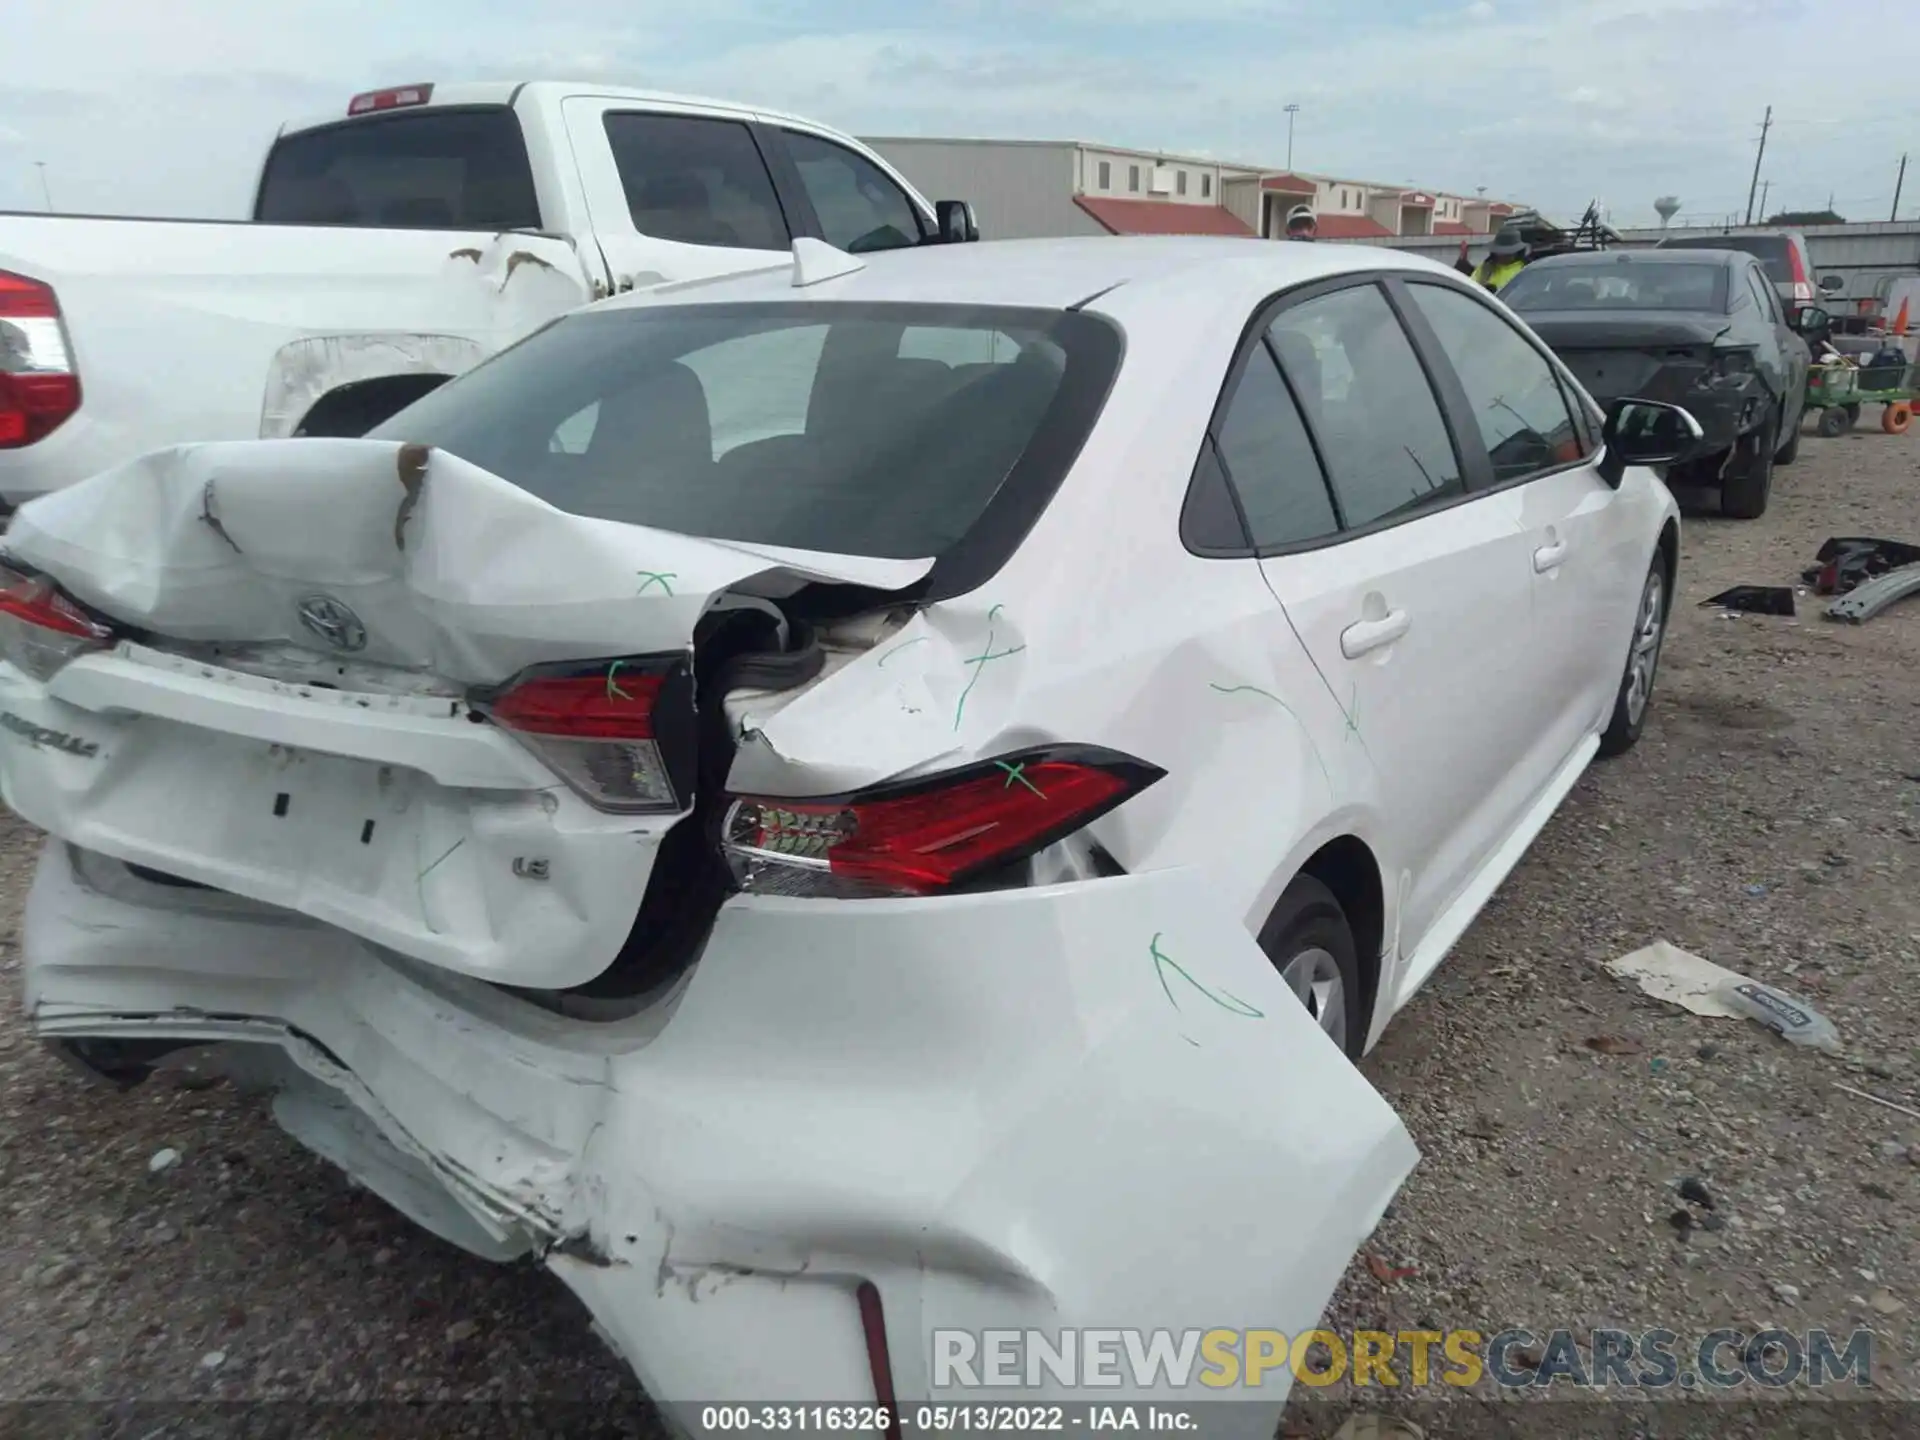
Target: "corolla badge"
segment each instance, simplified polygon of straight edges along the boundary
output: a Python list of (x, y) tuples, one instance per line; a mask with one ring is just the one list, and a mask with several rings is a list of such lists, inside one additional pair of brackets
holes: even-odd
[(350, 652), (362, 650), (367, 644), (367, 633), (364, 625), (356, 614), (342, 602), (324, 594), (314, 594), (298, 600), (296, 608), (299, 620), (307, 630), (337, 650)]

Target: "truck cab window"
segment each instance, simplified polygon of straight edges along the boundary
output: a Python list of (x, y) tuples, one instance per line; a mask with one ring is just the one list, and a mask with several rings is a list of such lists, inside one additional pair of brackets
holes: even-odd
[(736, 121), (656, 113), (612, 112), (603, 121), (636, 231), (656, 239), (712, 247), (777, 250), (790, 246), (790, 232), (760, 149), (747, 125)]
[(921, 217), (902, 189), (867, 159), (841, 146), (800, 132), (782, 132), (806, 192), (815, 210), (826, 242), (849, 253), (907, 247), (920, 243), (924, 233)]
[(256, 221), (292, 225), (469, 230), (540, 229), (542, 224), (530, 164), (518, 118), (506, 107), (451, 107), (352, 120), (286, 137), (275, 144), (265, 166), (255, 211)]

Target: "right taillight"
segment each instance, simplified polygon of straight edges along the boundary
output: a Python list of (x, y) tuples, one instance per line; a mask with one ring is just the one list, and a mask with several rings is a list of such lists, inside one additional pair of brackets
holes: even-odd
[(44, 283), (0, 270), (0, 449), (19, 448), (36, 443), (72, 416), (80, 407), (81, 393), (55, 291)]
[(44, 577), (28, 575), (0, 564), (0, 655), (18, 669), (43, 682), (79, 655), (105, 648), (113, 642), (112, 631), (86, 614)]
[(683, 657), (636, 657), (629, 659), (533, 666), (499, 689), (473, 698), (474, 708), (507, 731), (550, 766), (560, 778), (597, 809), (631, 813), (677, 813), (691, 801), (692, 779), (688, 765), (694, 745), (691, 677)]
[(738, 884), (749, 892), (823, 896), (924, 895), (948, 892), (1026, 859), (1098, 819), (1163, 776), (1164, 770), (1097, 746), (1059, 746), (1018, 752), (929, 777), (888, 784), (846, 796), (813, 798), (741, 797), (731, 805), (723, 825), (723, 843)]

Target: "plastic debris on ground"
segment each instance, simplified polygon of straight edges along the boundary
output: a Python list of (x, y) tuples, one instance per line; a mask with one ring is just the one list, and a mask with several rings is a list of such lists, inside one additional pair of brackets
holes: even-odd
[(1636, 982), (1643, 993), (1708, 1018), (1746, 1018), (1764, 1026), (1796, 1044), (1833, 1052), (1840, 1048), (1839, 1034), (1831, 1022), (1801, 1000), (1665, 942), (1656, 942), (1606, 964), (1610, 972)]
[(1750, 585), (1736, 585), (1701, 602), (1702, 607), (1711, 606), (1730, 611), (1791, 617), (1796, 614), (1794, 591), (1789, 587)]
[(1815, 556), (1816, 564), (1803, 572), (1802, 579), (1822, 595), (1843, 595), (1865, 581), (1893, 570), (1920, 563), (1920, 545), (1880, 538), (1862, 537), (1832, 537), (1824, 542)]

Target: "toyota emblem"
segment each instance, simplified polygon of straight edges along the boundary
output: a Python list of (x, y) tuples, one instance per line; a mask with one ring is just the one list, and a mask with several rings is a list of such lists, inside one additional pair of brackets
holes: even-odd
[(324, 594), (314, 594), (297, 601), (297, 613), (301, 624), (310, 632), (338, 651), (352, 652), (362, 650), (367, 644), (367, 633), (364, 625), (356, 614), (342, 602)]

